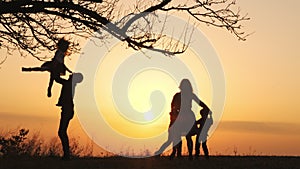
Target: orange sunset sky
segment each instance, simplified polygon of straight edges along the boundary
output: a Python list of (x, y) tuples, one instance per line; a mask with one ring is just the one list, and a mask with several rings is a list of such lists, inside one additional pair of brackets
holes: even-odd
[[(208, 144), (211, 154), (233, 155), (235, 149), (239, 155), (300, 155), (300, 106), (299, 102), (300, 98), (300, 54), (299, 47), (300, 32), (299, 12), (300, 1), (296, 0), (281, 1), (277, 0), (238, 0), (237, 4), (244, 13), (248, 13), (251, 20), (244, 23), (245, 29), (248, 33), (255, 32), (244, 42), (238, 41), (234, 36), (226, 31), (203, 25), (199, 25), (199, 29), (203, 32), (213, 45), (219, 56), (220, 61), (223, 67), (226, 81), (226, 98), (223, 115), (220, 123), (209, 139)], [(49, 77), (49, 73), (21, 73), (21, 66), (38, 66), (43, 63), (29, 56), (24, 58), (16, 53), (13, 55), (9, 55), (5, 63), (1, 65), (0, 74), (1, 79), (0, 88), (0, 131), (14, 130), (18, 127), (24, 127), (34, 131), (38, 131), (46, 140), (56, 136), (59, 122), (60, 109), (55, 106), (61, 86), (55, 84), (52, 91), (52, 98), (47, 98), (46, 94)], [(79, 137), (83, 145), (88, 139), (76, 117), (71, 122), (68, 130), (70, 137)], [(70, 69), (74, 69), (79, 56), (74, 54), (71, 60), (66, 58), (65, 62)], [(5, 50), (0, 50), (0, 58), (6, 58)], [(187, 53), (177, 57), (188, 58)], [(208, 104), (210, 99), (203, 98)], [(165, 130), (168, 126), (168, 120), (165, 125)], [(205, 93), (201, 97), (209, 94)]]

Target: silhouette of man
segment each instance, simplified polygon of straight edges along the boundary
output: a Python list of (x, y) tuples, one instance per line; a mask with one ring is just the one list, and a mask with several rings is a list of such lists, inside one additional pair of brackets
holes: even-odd
[(195, 150), (195, 156), (198, 157), (199, 157), (200, 153), (200, 148), (202, 142), (202, 147), (204, 154), (204, 155), (208, 160), (209, 156), (209, 152), (207, 146), (207, 140), (209, 128), (211, 127), (213, 123), (212, 114), (210, 110), (207, 106), (204, 106), (202, 110), (200, 111), (201, 117), (197, 122), (197, 125), (200, 125), (199, 129), (197, 130)]
[(59, 77), (55, 79), (58, 83), (62, 84), (61, 92), (57, 106), (61, 106), (61, 116), (58, 133), (60, 139), (62, 144), (63, 150), (63, 154), (64, 152), (62, 159), (65, 160), (69, 160), (70, 158), (69, 141), (67, 133), (67, 129), (70, 121), (73, 118), (74, 114), (74, 107), (73, 98), (75, 91), (76, 84), (81, 82), (83, 79), (83, 75), (80, 73), (72, 73), (74, 74), (70, 75), (68, 80), (63, 79)]

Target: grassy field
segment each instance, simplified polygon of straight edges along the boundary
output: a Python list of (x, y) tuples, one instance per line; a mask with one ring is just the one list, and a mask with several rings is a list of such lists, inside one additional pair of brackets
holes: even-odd
[(191, 161), (184, 157), (180, 159), (176, 159), (170, 160), (166, 157), (162, 157), (156, 158), (155, 157), (140, 159), (124, 158), (120, 157), (98, 158), (82, 158), (72, 159), (69, 161), (63, 161), (58, 158), (49, 158), (51, 157), (43, 158), (0, 158), (0, 169), (171, 169), (175, 168), (182, 169), (190, 169), (194, 168), (209, 169), (260, 169), (258, 168), (267, 169), (300, 169), (300, 157), (265, 157), (261, 156), (255, 157), (243, 157), (235, 156), (237, 157), (219, 156), (214, 156), (207, 160), (203, 158), (195, 159)]

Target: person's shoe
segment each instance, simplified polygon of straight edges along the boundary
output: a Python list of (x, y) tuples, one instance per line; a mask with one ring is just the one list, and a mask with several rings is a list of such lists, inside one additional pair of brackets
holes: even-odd
[(70, 156), (64, 156), (60, 159), (64, 161), (69, 161), (70, 160)]
[(156, 151), (153, 156), (153, 157), (157, 158), (160, 158), (161, 153), (158, 151)]
[(22, 71), (24, 72), (28, 72), (32, 70), (33, 69), (29, 68), (22, 67)]
[(173, 160), (175, 156), (175, 154), (171, 154), (169, 157), (170, 160)]
[(158, 159), (160, 158), (160, 154), (155, 155), (153, 157), (157, 159)]
[(48, 98), (49, 96), (49, 99), (52, 95), (51, 91), (49, 92), (48, 90), (47, 95)]

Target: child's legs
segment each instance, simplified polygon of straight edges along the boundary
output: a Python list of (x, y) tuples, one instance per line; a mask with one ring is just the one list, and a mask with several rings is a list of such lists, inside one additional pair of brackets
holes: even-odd
[(193, 146), (193, 142), (191, 136), (191, 135), (187, 135), (186, 137), (188, 150), (190, 158), (192, 155)]
[(207, 146), (207, 142), (205, 141), (203, 142), (202, 143), (202, 148), (204, 152), (204, 154), (207, 158), (209, 156), (209, 152)]
[(195, 142), (196, 140), (195, 147), (195, 156), (199, 156), (200, 154), (200, 144), (201, 146), (199, 138), (200, 134), (199, 132), (196, 137), (196, 138)]
[(43, 67), (36, 67), (30, 68), (32, 67), (28, 68), (22, 67), (22, 71), (49, 71), (47, 68)]
[(22, 71), (51, 71), (53, 68), (53, 63), (52, 61), (48, 61), (44, 63), (39, 67), (24, 68), (23, 66)]
[(181, 140), (180, 142), (175, 145), (173, 141), (173, 147), (172, 151), (171, 156), (175, 156), (176, 152), (177, 154), (177, 156), (181, 156), (182, 142)]
[(173, 144), (172, 152), (170, 156), (171, 158), (175, 157), (175, 155), (177, 151), (176, 145), (175, 147)]
[(159, 154), (163, 153), (163, 152), (173, 141), (172, 134), (172, 130), (171, 132), (169, 128), (168, 135), (168, 140), (164, 143), (163, 143), (159, 149), (159, 150), (156, 151), (155, 154)]
[(176, 145), (177, 153), (177, 157), (181, 157), (182, 153), (181, 155), (182, 149), (182, 141), (181, 141)]

